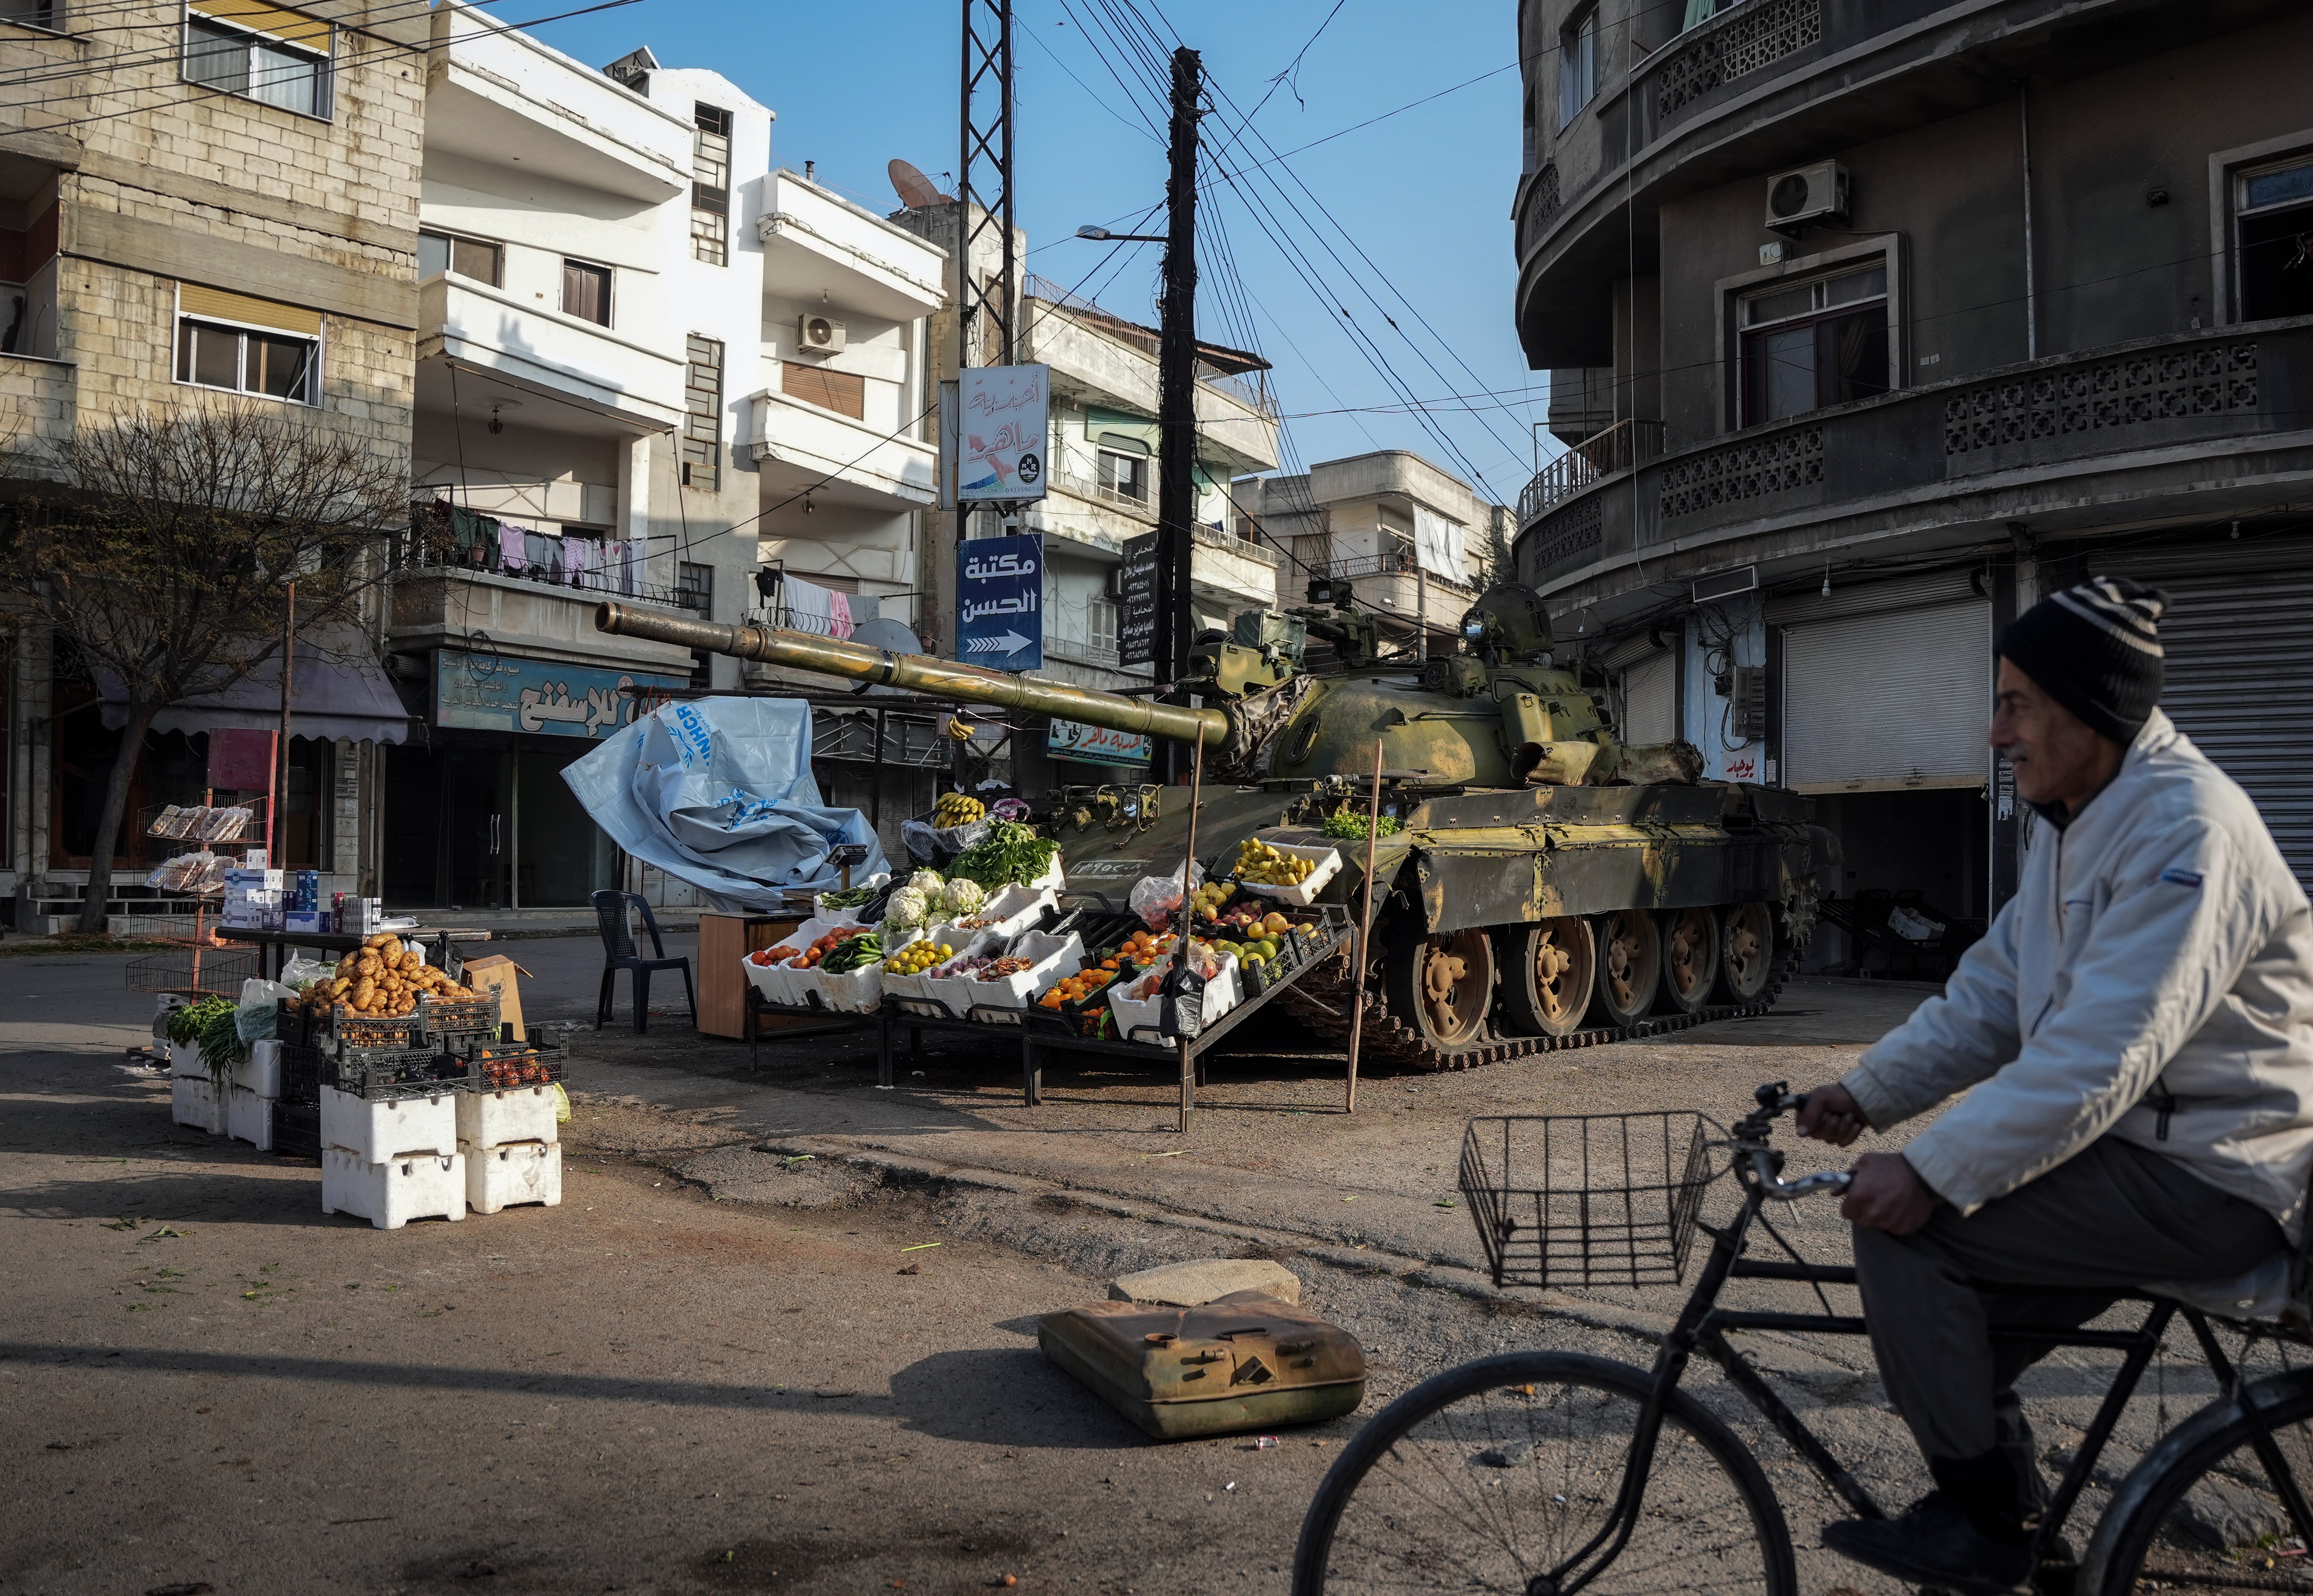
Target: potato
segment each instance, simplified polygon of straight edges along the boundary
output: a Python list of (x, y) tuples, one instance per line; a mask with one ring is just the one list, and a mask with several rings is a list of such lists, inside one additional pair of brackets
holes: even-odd
[(377, 994), (378, 988), (374, 981), (365, 976), (352, 987), (351, 1007), (360, 1010), (368, 1008)]

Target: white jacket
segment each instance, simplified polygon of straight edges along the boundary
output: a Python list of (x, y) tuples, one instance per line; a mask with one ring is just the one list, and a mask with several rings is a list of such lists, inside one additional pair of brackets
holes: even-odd
[(1873, 1126), (1882, 1131), (1972, 1086), (1975, 1089), (1902, 1150), (1925, 1184), (1965, 1214), (2045, 1173), (2107, 1133), (2178, 1161), (2214, 1186), (2269, 1211), (2295, 1241), (2302, 1236), (2313, 1151), (2313, 910), (2248, 797), (2156, 710), (2112, 780), (2065, 828), (2036, 824), (2017, 894), (1963, 958), (1944, 991), (1867, 1052), (1843, 1081)]

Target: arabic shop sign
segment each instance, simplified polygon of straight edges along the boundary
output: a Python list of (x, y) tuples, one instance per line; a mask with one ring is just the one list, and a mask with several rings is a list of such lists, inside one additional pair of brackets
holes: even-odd
[(444, 727), (554, 735), (597, 739), (609, 736), (656, 708), (669, 691), (688, 685), (685, 677), (620, 671), (444, 648), (435, 653), (434, 724)]
[(1147, 765), (1152, 758), (1152, 741), (1148, 734), (1133, 734), (1056, 719), (1048, 723), (1048, 753), (1055, 757), (1086, 762), (1126, 765)]
[(1124, 542), (1121, 573), (1121, 609), (1119, 636), (1120, 664), (1128, 666), (1154, 663), (1156, 623), (1156, 573), (1158, 533), (1149, 533)]
[(1042, 533), (966, 540), (958, 544), (958, 659), (1012, 672), (1042, 668), (1044, 631), (1042, 609), (1043, 554)]
[(964, 504), (1026, 502), (1045, 498), (1049, 384), (1049, 367), (1042, 365), (966, 367), (960, 374), (956, 499)]

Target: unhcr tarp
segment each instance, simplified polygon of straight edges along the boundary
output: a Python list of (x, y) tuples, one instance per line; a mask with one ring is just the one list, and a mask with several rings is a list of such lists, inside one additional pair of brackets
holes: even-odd
[(843, 843), (866, 844), (869, 858), (852, 871), (856, 882), (886, 868), (875, 834), (858, 810), (825, 807), (810, 769), (811, 710), (799, 700), (708, 697), (669, 704), (624, 728), (564, 770), (564, 778), (593, 818), (628, 852), (713, 895), (722, 909), (778, 910), (784, 888), (827, 889), (840, 884), (840, 872), (827, 861), (831, 848)]

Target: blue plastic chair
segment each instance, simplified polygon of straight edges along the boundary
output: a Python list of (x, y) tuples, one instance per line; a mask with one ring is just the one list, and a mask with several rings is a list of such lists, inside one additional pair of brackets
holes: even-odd
[[(592, 895), (606, 957), (598, 998), (596, 1030), (613, 1016), (615, 979), (620, 969), (632, 972), (635, 1033), (646, 1033), (651, 974), (660, 969), (679, 968), (682, 973), (693, 1027), (697, 1025), (696, 1001), (688, 957), (665, 957), (660, 932), (646, 900), (638, 895), (606, 889)], [(638, 913), (651, 944), (651, 957), (642, 957), (630, 923), (630, 913)]]

